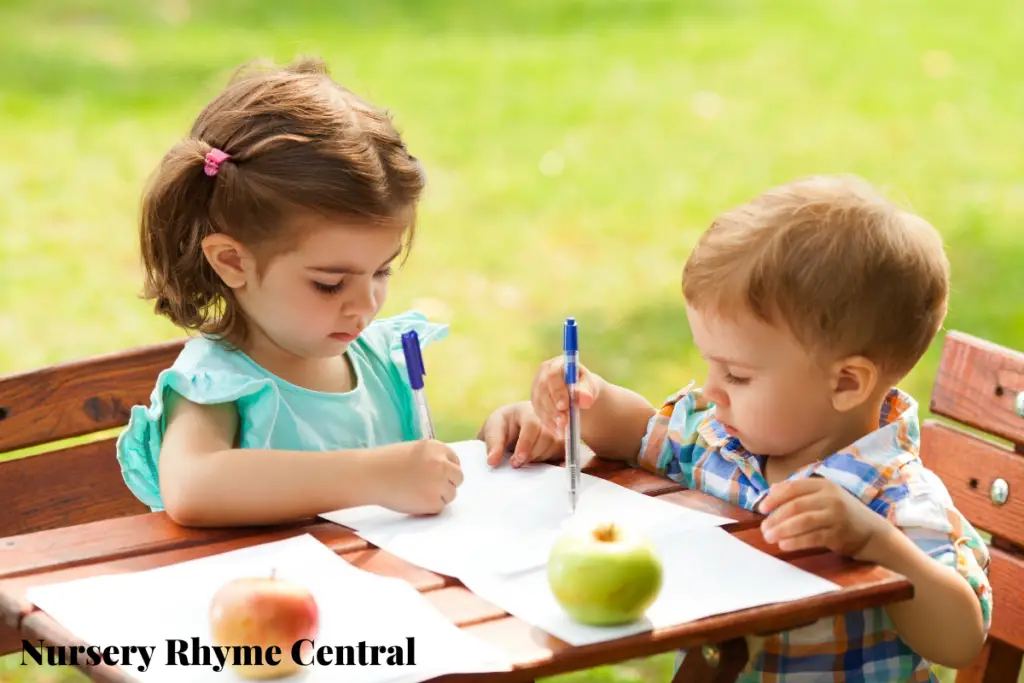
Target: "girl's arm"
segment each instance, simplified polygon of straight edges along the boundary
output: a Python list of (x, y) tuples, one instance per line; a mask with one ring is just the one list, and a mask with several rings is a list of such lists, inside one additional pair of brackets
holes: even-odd
[(308, 451), (244, 449), (235, 448), (238, 417), (234, 404), (201, 405), (179, 398), (169, 408), (169, 417), (159, 461), (160, 486), (165, 508), (171, 519), (184, 526), (268, 525), (312, 517), (324, 512), (371, 503), (413, 513), (437, 513), (454, 498), (455, 488), (463, 481), (457, 458), (448, 446), (435, 441), (402, 442), (377, 448), (336, 451)]

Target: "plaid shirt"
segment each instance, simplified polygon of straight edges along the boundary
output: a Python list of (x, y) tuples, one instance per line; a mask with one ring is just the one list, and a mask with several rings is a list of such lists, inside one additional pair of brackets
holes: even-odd
[[(912, 541), (933, 559), (955, 569), (974, 590), (981, 605), (986, 633), (991, 623), (992, 596), (988, 577), (989, 551), (982, 538), (955, 508), (942, 482), (918, 459), (919, 429), (916, 401), (894, 388), (883, 403), (878, 429), (844, 449), (793, 473), (792, 479), (819, 475), (844, 488), (905, 532)], [(877, 608), (820, 620), (812, 625), (765, 637), (749, 638), (750, 662), (739, 680), (786, 683), (830, 681), (935, 681), (930, 664), (902, 642), (883, 608)], [(762, 473), (762, 457), (746, 452), (738, 440), (729, 436), (715, 417), (714, 406), (689, 386), (668, 399), (663, 408), (650, 421), (636, 465), (749, 510), (754, 510), (770, 488)]]

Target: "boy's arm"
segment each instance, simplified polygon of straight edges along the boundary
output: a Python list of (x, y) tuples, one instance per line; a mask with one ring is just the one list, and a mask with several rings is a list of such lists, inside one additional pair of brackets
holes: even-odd
[(581, 438), (599, 457), (630, 462), (635, 461), (650, 420), (656, 412), (651, 403), (635, 392), (607, 381), (594, 374), (594, 378), (599, 387), (596, 401), (589, 409), (580, 411), (580, 428)]
[(987, 572), (989, 555), (984, 541), (958, 511), (932, 502), (930, 509), (925, 509), (910, 497), (897, 503), (891, 517), (895, 524), (869, 542), (857, 559), (878, 564), (907, 577), (914, 584), (914, 597), (908, 601), (888, 606), (886, 610), (902, 639), (923, 657), (941, 666), (957, 669), (969, 666), (980, 652), (991, 623), (992, 598)]

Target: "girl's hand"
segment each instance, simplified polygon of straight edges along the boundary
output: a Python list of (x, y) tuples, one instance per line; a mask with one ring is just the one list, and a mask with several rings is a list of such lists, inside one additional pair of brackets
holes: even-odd
[(458, 456), (447, 444), (434, 440), (418, 440), (391, 445), (378, 457), (382, 467), (378, 497), (379, 505), (396, 511), (412, 514), (437, 514), (455, 499), (457, 487), (464, 481)]
[(806, 479), (787, 481), (774, 485), (761, 503), (760, 511), (769, 515), (760, 526), (766, 541), (777, 544), (782, 551), (789, 551), (822, 547), (858, 560), (865, 560), (872, 541), (881, 538), (894, 527), (885, 519), (841, 487), (822, 477), (811, 477)]
[(498, 465), (506, 449), (514, 443), (515, 447), (510, 462), (513, 467), (519, 467), (530, 462), (548, 460), (564, 452), (563, 442), (556, 435), (542, 427), (529, 402), (521, 402), (504, 406), (494, 411), (486, 420), (477, 437), (485, 442), (487, 449), (487, 462), (492, 467)]
[[(568, 421), (569, 394), (564, 375), (564, 358), (560, 356), (544, 361), (535, 377), (531, 393), (531, 403), (534, 411), (542, 426), (555, 434), (562, 435)], [(579, 408), (585, 410), (593, 406), (600, 392), (600, 379), (581, 364), (577, 363), (577, 392)]]

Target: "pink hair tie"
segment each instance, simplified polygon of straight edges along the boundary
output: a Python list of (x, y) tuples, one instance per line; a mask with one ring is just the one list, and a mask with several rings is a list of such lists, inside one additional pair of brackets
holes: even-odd
[(209, 151), (205, 158), (205, 164), (204, 171), (207, 176), (215, 176), (218, 172), (221, 164), (232, 157), (219, 149), (214, 148)]

